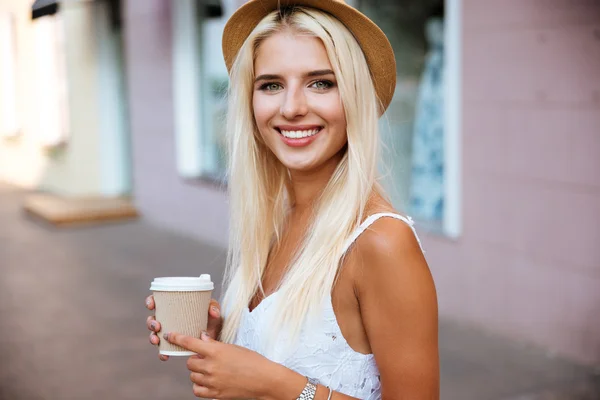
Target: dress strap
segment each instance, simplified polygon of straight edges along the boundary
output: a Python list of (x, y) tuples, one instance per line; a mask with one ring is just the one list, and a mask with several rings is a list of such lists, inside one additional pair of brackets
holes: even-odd
[(405, 217), (401, 215), (393, 213), (387, 212), (382, 212), (371, 215), (364, 220), (361, 224), (352, 234), (348, 239), (344, 248), (344, 254), (358, 237), (371, 225), (380, 218), (385, 217), (389, 217), (394, 218), (400, 220), (404, 222), (410, 227), (414, 234), (420, 247), (422, 252), (425, 253), (421, 242), (414, 227), (414, 223), (413, 219), (409, 216)]

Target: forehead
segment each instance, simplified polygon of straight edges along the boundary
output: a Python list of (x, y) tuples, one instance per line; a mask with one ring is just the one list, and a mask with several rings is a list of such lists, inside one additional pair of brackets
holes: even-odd
[(255, 72), (257, 76), (263, 74), (278, 74), (283, 75), (287, 74), (302, 73), (309, 71), (328, 69), (332, 69), (325, 47), (319, 38), (306, 34), (294, 33), (285, 31), (274, 34), (264, 40), (258, 48), (255, 60)]

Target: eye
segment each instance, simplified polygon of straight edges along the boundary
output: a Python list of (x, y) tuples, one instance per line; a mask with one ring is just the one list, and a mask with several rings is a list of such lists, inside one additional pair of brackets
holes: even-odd
[(278, 83), (272, 82), (267, 82), (260, 86), (259, 90), (266, 91), (274, 91), (281, 90), (282, 86)]
[(311, 85), (311, 86), (319, 90), (325, 90), (330, 88), (334, 86), (333, 82), (326, 80), (320, 80), (315, 82)]

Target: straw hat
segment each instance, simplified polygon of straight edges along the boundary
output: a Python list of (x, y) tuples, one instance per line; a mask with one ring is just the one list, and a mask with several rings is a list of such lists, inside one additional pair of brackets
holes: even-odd
[(281, 7), (292, 6), (303, 6), (310, 7), (324, 11), (332, 15), (340, 21), (353, 33), (366, 57), (374, 82), (375, 89), (383, 107), (382, 113), (386, 110), (392, 99), (395, 90), (396, 80), (396, 63), (393, 50), (387, 37), (376, 24), (356, 9), (348, 5), (342, 0), (250, 0), (239, 8), (229, 19), (224, 29), (222, 45), (226, 65), (229, 72), (236, 57), (245, 40), (262, 19), (271, 12)]

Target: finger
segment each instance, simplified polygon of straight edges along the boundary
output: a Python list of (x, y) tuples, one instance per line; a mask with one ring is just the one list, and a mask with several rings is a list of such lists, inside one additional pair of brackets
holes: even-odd
[(156, 346), (159, 345), (160, 341), (160, 339), (153, 331), (149, 336), (149, 340), (151, 344)]
[(169, 356), (161, 354), (159, 354), (159, 359), (162, 361), (167, 361), (169, 358)]
[(214, 342), (214, 339), (212, 339), (208, 332), (204, 331), (202, 331), (201, 334), (200, 339), (205, 342)]
[(207, 331), (211, 338), (218, 339), (223, 325), (223, 319), (220, 304), (215, 299), (211, 299), (209, 310), (209, 315), (207, 327)]
[(221, 308), (219, 304), (216, 300), (212, 299), (209, 306), (209, 317), (215, 318), (216, 319), (220, 319), (221, 317)]
[(171, 343), (198, 354), (205, 355), (207, 349), (206, 348), (207, 343), (202, 340), (197, 339), (189, 336), (174, 332), (168, 332), (163, 335), (164, 339)]
[(212, 390), (208, 388), (194, 383), (193, 386), (193, 392), (196, 397), (203, 398), (214, 398)]
[(191, 372), (190, 374), (190, 378), (191, 382), (197, 385), (206, 387), (206, 379), (205, 375), (199, 372)]
[(202, 356), (195, 355), (188, 358), (186, 362), (186, 367), (190, 372), (195, 373), (207, 374), (206, 367), (206, 362)]
[(146, 321), (147, 327), (150, 331), (159, 332), (161, 328), (161, 326), (159, 322), (155, 320), (155, 317), (153, 316), (149, 316)]
[(155, 304), (154, 300), (153, 295), (149, 295), (145, 300), (145, 304), (146, 306), (149, 310), (153, 310), (155, 308)]
[(207, 325), (207, 331), (210, 337), (214, 339), (218, 339), (223, 325), (223, 321), (222, 317), (216, 318), (209, 317)]

